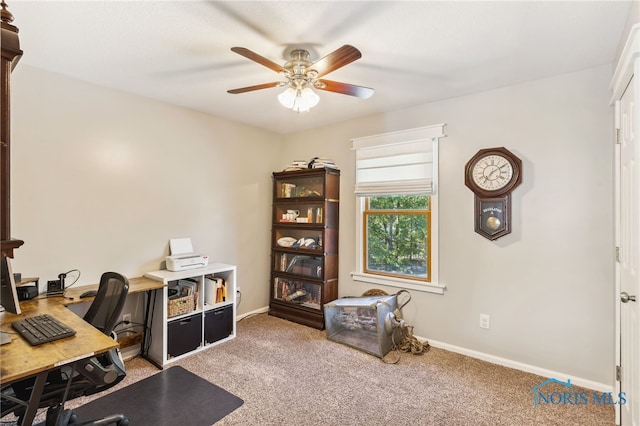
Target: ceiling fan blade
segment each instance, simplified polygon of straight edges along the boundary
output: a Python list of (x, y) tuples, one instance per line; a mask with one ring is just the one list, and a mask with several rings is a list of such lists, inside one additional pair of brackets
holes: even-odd
[(232, 47), (231, 49), (232, 51), (241, 55), (270, 69), (274, 71), (280, 73), (280, 72), (289, 73), (286, 69), (280, 65), (252, 51), (248, 49), (241, 47)]
[(344, 83), (327, 80), (318, 80), (321, 84), (315, 86), (317, 89), (349, 95), (364, 99), (371, 97), (374, 93), (374, 89), (366, 87), (360, 86)]
[(271, 82), (269, 83), (265, 83), (257, 85), (240, 88), (236, 89), (228, 90), (227, 92), (231, 94), (238, 94), (263, 89), (277, 87), (287, 84), (283, 82)]
[(321, 77), (358, 59), (362, 56), (360, 51), (356, 48), (350, 45), (345, 45), (312, 64), (305, 69), (305, 73), (311, 70), (315, 70), (318, 74), (317, 77)]

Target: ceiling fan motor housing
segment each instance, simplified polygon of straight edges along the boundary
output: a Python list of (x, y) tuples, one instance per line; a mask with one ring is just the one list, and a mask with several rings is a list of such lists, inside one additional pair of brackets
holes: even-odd
[(288, 72), (288, 74), (282, 73), (288, 80), (289, 86), (297, 90), (303, 89), (306, 87), (311, 87), (322, 88), (322, 84), (315, 80), (318, 75), (317, 71), (308, 68), (313, 64), (309, 60), (310, 55), (308, 51), (303, 49), (295, 49), (290, 53), (291, 60), (285, 63), (284, 67)]

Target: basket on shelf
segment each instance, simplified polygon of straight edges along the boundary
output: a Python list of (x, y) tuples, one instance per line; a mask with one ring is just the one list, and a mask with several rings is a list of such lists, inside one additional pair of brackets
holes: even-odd
[(191, 312), (195, 310), (195, 299), (194, 295), (183, 296), (185, 297), (168, 298), (168, 312), (167, 316), (172, 317), (183, 314)]

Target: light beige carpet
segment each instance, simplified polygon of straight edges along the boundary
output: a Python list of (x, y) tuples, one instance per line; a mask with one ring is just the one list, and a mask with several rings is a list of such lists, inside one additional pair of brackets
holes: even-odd
[[(398, 364), (386, 364), (376, 357), (344, 345), (327, 340), (325, 332), (266, 315), (261, 314), (239, 321), (235, 339), (190, 356), (175, 363), (206, 379), (243, 399), (245, 404), (216, 424), (221, 425), (483, 425), (491, 426), (504, 425), (614, 425), (614, 411), (612, 406), (591, 403), (578, 405), (551, 404), (534, 407), (532, 388), (547, 379), (442, 350), (433, 348), (423, 355), (401, 354)], [(127, 362), (127, 377), (115, 389), (159, 372), (156, 368), (140, 357)], [(548, 392), (566, 392), (567, 388), (557, 385), (548, 385), (543, 389)], [(90, 400), (86, 398), (72, 401), (67, 406), (72, 407)], [(589, 396), (593, 391), (574, 387), (570, 392), (586, 392)], [(188, 413), (185, 413), (185, 426), (189, 426)], [(393, 359), (396, 355), (392, 352), (386, 358)], [(181, 404), (176, 400), (176, 410)]]

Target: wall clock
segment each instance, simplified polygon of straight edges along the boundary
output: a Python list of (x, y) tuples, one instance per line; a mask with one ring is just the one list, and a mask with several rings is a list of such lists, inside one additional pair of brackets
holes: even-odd
[(511, 192), (522, 182), (522, 161), (516, 156), (504, 147), (481, 149), (468, 161), (465, 167), (465, 185), (473, 191), (475, 195), (474, 211), (475, 231), (489, 240), (494, 240), (511, 232)]

